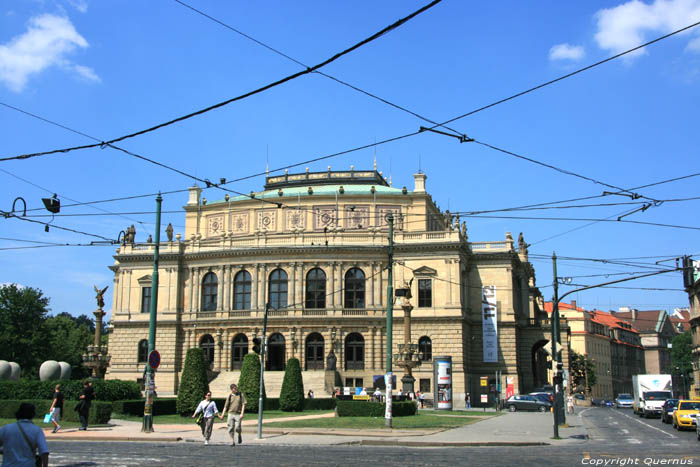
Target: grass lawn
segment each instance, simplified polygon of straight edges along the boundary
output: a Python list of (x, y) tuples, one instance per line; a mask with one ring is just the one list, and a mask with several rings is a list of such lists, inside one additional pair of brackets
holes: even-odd
[[(319, 415), (334, 412), (331, 410), (324, 411), (289, 412), (277, 411), (264, 411), (263, 416), (264, 420), (274, 418), (282, 418), (306, 415)], [(172, 415), (159, 415), (154, 417), (153, 424), (194, 424), (194, 420), (190, 417), (182, 417), (177, 414)], [(113, 418), (130, 421), (141, 421), (142, 417), (122, 415), (113, 415)], [(244, 420), (257, 420), (258, 416), (257, 412), (248, 412), (244, 414)], [(227, 419), (226, 417), (222, 420), (215, 416), (215, 423), (226, 423)]]
[[(284, 421), (267, 424), (264, 426), (286, 428), (311, 428), (334, 429), (378, 429), (385, 428), (385, 418), (359, 417), (339, 417), (337, 418), (328, 418)], [(394, 417), (392, 421), (393, 428), (400, 429), (436, 429), (457, 427), (473, 423), (479, 420), (479, 418), (463, 416), (448, 416), (433, 414), (425, 414), (420, 411), (417, 415), (404, 417)]]
[[(53, 429), (53, 423), (46, 424), (42, 423), (43, 421), (43, 416), (40, 418), (35, 418), (32, 420), (34, 424), (44, 429), (50, 428)], [(61, 425), (62, 429), (67, 428), (77, 428), (81, 426), (80, 422), (60, 421), (59, 424)], [(13, 418), (12, 419), (6, 418), (0, 418), (0, 426), (4, 426), (11, 423), (15, 423), (17, 420)], [(107, 426), (109, 425), (89, 425), (89, 427), (94, 427)]]

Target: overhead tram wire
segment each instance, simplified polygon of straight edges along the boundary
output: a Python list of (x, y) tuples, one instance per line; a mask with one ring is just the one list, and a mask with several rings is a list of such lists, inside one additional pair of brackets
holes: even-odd
[(0, 158), (0, 162), (12, 160), (20, 160), (60, 153), (66, 153), (74, 151), (110, 145), (127, 139), (146, 134), (214, 110), (263, 92), (322, 68), (344, 56), (394, 30), (441, 2), (443, 0), (433, 0), (433, 1), (410, 14), (346, 49), (338, 53), (318, 64), (263, 86), (254, 90), (165, 122), (146, 129), (95, 144), (78, 146), (42, 152), (32, 153), (9, 157)]
[[(315, 73), (349, 88), (392, 107), (416, 117), (424, 121), (438, 126), (454, 132), (457, 137), (462, 136), (457, 130), (440, 124), (433, 120), (409, 109), (405, 107), (392, 102), (375, 94), (369, 92), (345, 81), (321, 71), (316, 70)], [(235, 33), (267, 49), (304, 68), (309, 68), (308, 65), (271, 46), (208, 14), (180, 0), (172, 0), (175, 2)]]
[(57, 229), (71, 232), (94, 237), (110, 242), (115, 242), (115, 240), (96, 234), (86, 232), (56, 225), (31, 219), (17, 215), (12, 212), (7, 212), (0, 209), (0, 215), (6, 218), (15, 218), (23, 221), (35, 223)]
[(595, 223), (600, 222), (627, 223), (673, 228), (692, 230), (700, 230), (700, 227), (669, 224), (627, 220), (623, 219), (619, 220), (613, 220), (609, 218), (604, 219), (584, 218), (535, 217), (521, 216), (503, 216), (481, 215), (467, 215), (466, 217), (472, 219), (476, 219), (480, 218), (487, 219), (493, 218), (502, 219), (536, 220), (557, 221), (572, 221), (589, 222), (591, 221)]

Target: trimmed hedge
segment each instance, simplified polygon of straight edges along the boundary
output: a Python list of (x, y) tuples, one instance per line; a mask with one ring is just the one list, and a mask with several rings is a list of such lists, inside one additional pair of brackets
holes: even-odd
[(308, 399), (308, 398), (304, 400), (304, 411), (317, 410), (333, 410), (336, 408), (336, 404), (337, 400), (334, 398), (318, 398)]
[[(238, 384), (239, 390), (245, 395), (246, 401), (246, 412), (257, 412), (260, 394), (260, 381), (261, 365), (259, 355), (254, 353), (247, 353), (244, 357)], [(263, 404), (263, 408), (265, 408), (266, 393), (264, 383), (262, 396)]]
[(290, 358), (287, 362), (280, 395), (280, 410), (287, 412), (302, 412), (304, 405), (304, 389), (303, 382), (299, 360), (295, 358)]
[[(3, 400), (0, 406), (0, 418), (14, 419), (20, 404), (24, 402), (28, 402), (34, 404), (36, 408), (35, 424), (40, 424), (45, 414), (48, 412), (53, 400)], [(88, 419), (88, 424), (105, 424), (111, 419), (112, 407), (112, 402), (98, 401), (92, 401)], [(73, 411), (78, 401), (72, 401), (64, 400), (64, 409), (61, 414), (61, 420), (79, 422), (78, 412)]]
[[(137, 400), (131, 400), (115, 401), (113, 405), (112, 413), (136, 416), (143, 416), (145, 400), (143, 399), (139, 399)], [(177, 400), (173, 398), (169, 398), (165, 399), (155, 399), (153, 405), (153, 415), (169, 415), (177, 413), (177, 407), (176, 406)]]
[(187, 350), (183, 372), (182, 372), (177, 398), (177, 412), (181, 415), (189, 415), (193, 413), (204, 396), (209, 390), (204, 353), (201, 348), (191, 348)]
[[(55, 384), (61, 384), (62, 391), (66, 400), (77, 400), (82, 392), (82, 380), (56, 380), (52, 381), (21, 380), (17, 381), (0, 381), (0, 400), (38, 400), (53, 399)], [(95, 390), (96, 401), (112, 401), (134, 399), (141, 397), (141, 392), (138, 383), (132, 381), (110, 380), (90, 380)]]
[[(385, 417), (385, 404), (376, 402), (360, 401), (349, 401), (337, 400), (337, 417)], [(415, 415), (417, 411), (417, 405), (415, 401), (408, 401), (404, 402), (392, 402), (392, 416), (395, 417)]]

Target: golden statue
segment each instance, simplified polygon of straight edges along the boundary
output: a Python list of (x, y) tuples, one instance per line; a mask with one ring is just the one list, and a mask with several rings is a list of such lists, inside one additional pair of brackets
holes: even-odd
[(100, 290), (97, 286), (93, 286), (96, 293), (96, 297), (98, 308), (101, 309), (104, 307), (104, 300), (103, 298), (104, 294), (108, 288), (108, 286), (107, 286), (103, 289)]

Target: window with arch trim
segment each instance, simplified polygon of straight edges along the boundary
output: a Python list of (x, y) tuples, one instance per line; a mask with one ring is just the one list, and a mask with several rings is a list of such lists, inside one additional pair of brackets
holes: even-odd
[(364, 339), (362, 335), (358, 333), (351, 333), (346, 337), (345, 344), (345, 369), (350, 370), (355, 369), (360, 370), (364, 370)]
[(418, 350), (423, 361), (428, 361), (432, 360), (432, 342), (429, 336), (422, 336), (418, 342)]
[(283, 269), (276, 269), (270, 274), (268, 284), (269, 289), (268, 294), (268, 302), (273, 308), (278, 309), (287, 308), (288, 275)]
[(352, 268), (345, 273), (345, 292), (344, 296), (345, 300), (345, 308), (365, 308), (365, 274), (360, 268)]
[(138, 346), (138, 351), (137, 362), (139, 363), (143, 363), (147, 362), (148, 356), (148, 341), (147, 339), (143, 339), (139, 341)]
[(318, 268), (314, 268), (307, 273), (306, 280), (306, 287), (305, 308), (314, 309), (321, 309), (326, 307), (326, 275), (324, 271)]
[(208, 272), (204, 277), (202, 283), (202, 311), (215, 311), (217, 307), (218, 281), (216, 274), (212, 272)]
[(251, 290), (252, 282), (250, 273), (245, 270), (241, 270), (234, 276), (234, 310), (248, 310), (251, 306)]

